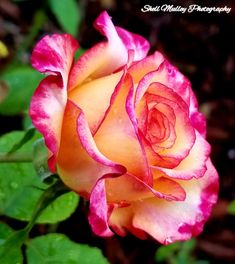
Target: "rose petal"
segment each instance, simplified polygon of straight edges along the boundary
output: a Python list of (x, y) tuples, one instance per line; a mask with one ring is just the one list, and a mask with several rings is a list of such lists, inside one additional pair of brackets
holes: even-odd
[(124, 164), (129, 172), (133, 174), (142, 179), (149, 177), (149, 170), (145, 160), (143, 159), (143, 155), (140, 143), (137, 137), (132, 124), (126, 112), (125, 104), (127, 95), (133, 84), (131, 79), (128, 75), (119, 84), (119, 88), (118, 93), (115, 97), (112, 104), (110, 109), (102, 123), (96, 133), (94, 137), (96, 143), (99, 149), (105, 156), (119, 164)]
[(149, 42), (141, 36), (133, 33), (131, 33), (126, 30), (119, 27), (115, 27), (117, 32), (119, 36), (122, 40), (128, 50), (133, 50), (134, 52), (134, 56), (133, 60), (136, 61), (140, 60), (146, 57), (147, 54), (149, 50), (150, 46)]
[(70, 85), (71, 89), (80, 84), (87, 78), (94, 79), (110, 74), (114, 72), (118, 69), (126, 64), (128, 60), (128, 49), (134, 49), (134, 59), (136, 60), (142, 58), (147, 52), (148, 46), (148, 42), (140, 36), (131, 33), (127, 31), (120, 28), (115, 28), (109, 16), (105, 10), (100, 15), (96, 20), (94, 25), (99, 32), (103, 35), (107, 37), (108, 41), (100, 43), (95, 46), (83, 54), (76, 63), (73, 69), (72, 68)]
[(50, 36), (46, 36), (39, 41), (35, 47), (32, 53), (31, 61), (34, 68), (43, 73), (49, 73), (55, 75), (61, 75), (62, 77), (64, 86), (66, 86), (70, 69), (73, 62), (75, 52), (78, 48), (78, 44), (76, 40), (72, 36), (68, 34), (54, 34)]
[(67, 82), (68, 76), (73, 60), (74, 54), (78, 46), (78, 43), (71, 36), (66, 34), (62, 35), (55, 34), (53, 35), (44, 37), (36, 46), (32, 55), (32, 65), (41, 72), (46, 72), (52, 75), (42, 80), (32, 98), (29, 112), (34, 125), (43, 135), (47, 146), (51, 153), (49, 160), (49, 168), (53, 173), (55, 170), (55, 160), (58, 150), (60, 142), (60, 133), (65, 105), (67, 98)]
[[(132, 76), (133, 80), (133, 82), (137, 84), (138, 83), (143, 79), (145, 75), (150, 74), (153, 72), (157, 71), (159, 67), (163, 62), (165, 60), (163, 56), (160, 52), (155, 52), (155, 53), (135, 63), (134, 62), (128, 70), (128, 73)], [(155, 80), (158, 81), (160, 80)]]
[(153, 166), (151, 167), (155, 170), (158, 170), (164, 173), (168, 176), (172, 178), (187, 180), (194, 178), (199, 178), (203, 176), (206, 170), (206, 162), (210, 153), (210, 146), (204, 138), (197, 132), (196, 133), (196, 139), (194, 144), (187, 157), (182, 160), (180, 164), (173, 169), (168, 169), (163, 167), (159, 167)]
[(193, 125), (196, 130), (197, 128), (197, 130), (205, 139), (206, 135), (206, 119), (204, 115), (196, 110), (195, 111), (190, 113), (190, 118)]
[(30, 116), (34, 125), (43, 135), (47, 146), (51, 153), (49, 157), (49, 162), (48, 164), (51, 171), (54, 172), (55, 170), (55, 157), (58, 151), (60, 140), (61, 125), (62, 123), (64, 110), (63, 106), (65, 103), (66, 98), (64, 94), (59, 92), (63, 90), (63, 85), (60, 79), (56, 76), (49, 76), (42, 80), (34, 94), (31, 101), (30, 108)]
[(173, 66), (167, 61), (164, 62), (168, 73), (168, 79), (167, 77), (168, 82), (167, 86), (171, 88), (178, 94), (179, 94), (182, 98), (187, 104), (189, 108), (190, 117), (194, 127), (198, 130), (199, 133), (205, 137), (206, 131), (206, 125), (205, 118), (202, 114), (198, 112), (198, 103), (196, 98), (192, 90), (190, 82), (183, 74), (179, 72), (177, 68)]
[(106, 200), (106, 192), (104, 182), (104, 180), (98, 180), (96, 184), (92, 192), (91, 191), (90, 202), (90, 208), (89, 215), (88, 219), (92, 229), (95, 234), (101, 236), (105, 237), (112, 236), (113, 234), (108, 225), (109, 210), (110, 210)]
[(116, 163), (113, 162), (100, 153), (95, 145), (87, 124), (84, 118), (84, 114), (79, 107), (69, 100), (68, 101), (64, 115), (63, 124), (61, 132), (61, 142), (57, 160), (58, 170), (63, 181), (67, 185), (72, 189), (88, 198), (89, 198), (89, 194), (99, 178), (103, 177), (103, 175), (117, 176), (126, 172), (125, 168)]
[[(173, 90), (161, 84), (157, 83), (152, 83), (148, 88), (146, 95), (147, 104), (155, 103), (155, 104), (159, 103), (167, 105), (174, 110), (175, 118), (176, 116), (174, 128), (175, 132), (175, 137), (174, 144), (169, 148), (161, 148), (165, 145), (163, 143), (152, 145), (153, 150), (164, 159), (171, 163), (175, 166), (182, 160), (187, 156), (193, 145), (195, 141), (195, 131), (193, 127), (189, 118), (188, 108), (187, 106), (180, 96), (176, 94)], [(154, 164), (157, 166), (161, 166), (161, 164)], [(141, 119), (141, 116), (136, 117)], [(172, 142), (172, 140), (169, 141)]]
[(84, 83), (78, 88), (71, 90), (68, 95), (69, 99), (76, 103), (83, 111), (86, 117), (86, 119), (93, 134), (94, 134), (103, 119), (106, 112), (110, 104), (111, 97), (115, 90), (115, 88), (121, 79), (124, 71), (120, 71), (120, 72), (96, 79), (91, 82)]
[[(126, 174), (119, 177), (105, 179), (105, 176), (101, 179), (98, 180), (92, 191), (90, 198), (90, 206), (89, 221), (91, 225), (93, 232), (98, 235), (103, 236), (109, 236), (113, 235), (113, 234), (108, 225), (108, 220), (113, 210), (117, 210), (115, 208), (125, 207), (130, 205), (130, 202), (137, 201), (142, 201), (147, 198), (155, 196), (162, 199), (173, 200), (185, 200), (185, 193), (178, 183), (169, 179), (162, 177), (156, 179), (154, 185), (158, 189), (162, 191), (160, 192), (155, 190), (148, 186), (143, 182), (137, 178), (131, 175)], [(138, 236), (143, 237), (143, 232), (134, 228), (133, 227), (133, 232)], [(124, 234), (123, 230), (112, 225), (116, 231), (122, 235)], [(129, 225), (130, 230), (132, 225)]]
[[(136, 228), (144, 231), (161, 243), (168, 244), (180, 240), (188, 240), (193, 236), (197, 235), (202, 231), (204, 223), (208, 218), (211, 212), (212, 207), (215, 203), (217, 199), (218, 185), (218, 175), (209, 159), (207, 165), (207, 172), (201, 179), (188, 181), (184, 181), (182, 185), (188, 195), (184, 201), (167, 201), (154, 198), (140, 202), (133, 203), (132, 206), (114, 209), (109, 220), (111, 226), (115, 226), (118, 229), (123, 230), (123, 228), (127, 228), (127, 230), (132, 223), (131, 231)], [(126, 222), (129, 225), (125, 226)]]
[(169, 200), (185, 200), (185, 192), (181, 186), (175, 181), (164, 177), (159, 177), (155, 179), (153, 183), (153, 187), (149, 186), (145, 182), (131, 174), (128, 173), (119, 177), (106, 180), (106, 184), (107, 196), (108, 203), (120, 205), (130, 205), (132, 202), (139, 201), (156, 196), (157, 198)]
[(137, 139), (139, 143), (139, 145), (141, 149), (143, 162), (145, 163), (146, 171), (145, 176), (142, 178), (145, 183), (151, 186), (152, 186), (153, 182), (153, 180), (149, 166), (148, 162), (147, 157), (141, 135), (139, 134), (138, 123), (135, 113), (134, 105), (135, 93), (135, 89), (133, 85), (132, 85), (127, 96), (125, 108), (126, 108), (126, 112), (131, 122)]

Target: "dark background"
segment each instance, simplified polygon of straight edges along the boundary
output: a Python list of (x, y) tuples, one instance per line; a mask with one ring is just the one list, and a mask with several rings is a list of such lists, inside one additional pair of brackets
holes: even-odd
[[(103, 38), (92, 27), (93, 22), (102, 10), (106, 9), (112, 17), (114, 23), (130, 31), (140, 34), (150, 41), (152, 51), (159, 50), (191, 80), (193, 89), (198, 99), (201, 111), (206, 115), (208, 128), (207, 138), (212, 147), (212, 159), (220, 175), (220, 187), (219, 200), (213, 211), (211, 218), (205, 226), (203, 233), (197, 239), (197, 244), (193, 253), (196, 259), (205, 259), (213, 263), (235, 263), (235, 216), (228, 214), (227, 209), (230, 202), (235, 199), (235, 130), (234, 67), (235, 62), (234, 53), (235, 42), (234, 38), (235, 30), (234, 24), (235, 1), (170, 1), (110, 0), (100, 0), (86, 1), (77, 1), (81, 9), (82, 20), (77, 37), (81, 46), (86, 50)], [(104, 254), (112, 264), (117, 263), (129, 264), (134, 263), (154, 263), (154, 257), (156, 250), (159, 246), (156, 242), (150, 239), (142, 241), (130, 235), (124, 238), (116, 236), (108, 239), (97, 238), (91, 232), (86, 218), (87, 208), (81, 201), (78, 209), (69, 220), (60, 223), (57, 232), (63, 232), (75, 241), (101, 247)], [(29, 44), (27, 52), (22, 55), (21, 60), (28, 62), (32, 48), (36, 42), (43, 34), (61, 31), (54, 16), (47, 7), (46, 1), (18, 1), (0, 0), (0, 38), (8, 46), (10, 53), (8, 58), (0, 60), (0, 71), (4, 69), (12, 60), (17, 52), (21, 42), (29, 32), (35, 12), (40, 8), (46, 9), (49, 20)], [(141, 12), (141, 8), (146, 4), (156, 5), (169, 4), (188, 6), (196, 3), (202, 6), (227, 6), (232, 8), (231, 13), (185, 13)], [(0, 134), (16, 129), (22, 129), (22, 116), (0, 116)], [(46, 232), (47, 227), (41, 225), (33, 230), (32, 235)], [(12, 221), (11, 225), (17, 225)]]

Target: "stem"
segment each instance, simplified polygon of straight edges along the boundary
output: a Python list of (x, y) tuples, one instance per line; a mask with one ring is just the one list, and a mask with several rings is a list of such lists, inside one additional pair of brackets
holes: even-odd
[(43, 210), (52, 202), (58, 197), (63, 194), (69, 191), (69, 190), (60, 180), (56, 180), (56, 182), (49, 187), (49, 188), (44, 191), (39, 199), (35, 209), (32, 215), (31, 219), (26, 227), (13, 233), (2, 245), (1, 243), (0, 252), (0, 263), (7, 263), (4, 261), (6, 256), (15, 249), (20, 249), (23, 244), (27, 238), (29, 233), (34, 225), (37, 219)]
[(0, 163), (4, 163), (8, 162), (6, 163), (23, 162), (32, 162), (33, 158), (33, 157), (32, 153), (0, 153)]
[(58, 197), (63, 194), (69, 191), (69, 189), (60, 181), (62, 180), (56, 180), (56, 182), (42, 193), (41, 197), (39, 199), (37, 204), (30, 221), (26, 227), (25, 228), (28, 232), (31, 230), (35, 223), (35, 222), (43, 210)]

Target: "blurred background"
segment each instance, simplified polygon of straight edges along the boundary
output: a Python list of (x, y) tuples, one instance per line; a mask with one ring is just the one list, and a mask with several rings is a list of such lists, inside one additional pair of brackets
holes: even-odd
[[(148, 39), (151, 45), (150, 53), (156, 50), (160, 51), (191, 80), (193, 89), (198, 99), (201, 111), (206, 115), (208, 129), (207, 138), (212, 147), (212, 159), (220, 175), (220, 189), (219, 200), (210, 219), (206, 224), (203, 233), (197, 238), (185, 243), (177, 243), (167, 247), (162, 247), (150, 238), (144, 241), (139, 240), (130, 234), (123, 238), (116, 236), (106, 239), (95, 237), (92, 233), (87, 221), (87, 207), (80, 199), (79, 207), (69, 219), (60, 223), (57, 227), (57, 232), (64, 233), (72, 240), (80, 243), (84, 243), (101, 248), (111, 264), (154, 263), (235, 263), (235, 123), (234, 72), (235, 62), (234, 51), (235, 43), (234, 39), (235, 29), (235, 2), (231, 0), (219, 1), (196, 1), (192, 0), (184, 1), (157, 0), (153, 1), (126, 0), (45, 0), (41, 1), (25, 0), (0, 0), (0, 135), (11, 131), (26, 129), (28, 122), (27, 111), (31, 95), (42, 77), (30, 68), (30, 56), (33, 46), (43, 35), (58, 32), (68, 32), (78, 39), (81, 47), (79, 54), (103, 39), (91, 25), (102, 10), (107, 10), (112, 19), (114, 24), (141, 35)], [(179, 12), (140, 12), (145, 3), (153, 6), (167, 4), (187, 7), (191, 4), (198, 4), (202, 6), (226, 6), (231, 8), (230, 13), (209, 13), (196, 12), (183, 14)], [(31, 236), (49, 232), (48, 226), (42, 225), (34, 228)], [(16, 228), (20, 225), (15, 220), (3, 219)]]

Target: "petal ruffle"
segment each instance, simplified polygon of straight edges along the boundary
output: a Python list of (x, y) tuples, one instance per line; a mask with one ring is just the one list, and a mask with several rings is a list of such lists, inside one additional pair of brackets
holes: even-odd
[[(218, 175), (210, 160), (207, 161), (207, 170), (205, 174), (202, 178), (181, 182), (182, 185), (186, 192), (187, 196), (184, 201), (167, 201), (154, 198), (131, 204), (132, 206), (114, 209), (109, 220), (110, 226), (115, 226), (115, 230), (123, 231), (123, 229), (131, 227), (130, 232), (134, 229), (141, 229), (153, 237), (161, 243), (168, 244), (180, 240), (185, 240), (189, 239), (193, 236), (197, 235), (202, 231), (203, 227), (211, 212), (213, 206), (217, 200), (218, 184)], [(126, 222), (129, 226), (124, 226)]]
[[(152, 146), (156, 153), (157, 153), (164, 159), (169, 161), (175, 166), (179, 164), (181, 160), (182, 160), (187, 156), (193, 145), (195, 141), (196, 136), (195, 135), (195, 131), (193, 127), (189, 118), (188, 109), (186, 104), (179, 95), (178, 95), (171, 89), (161, 84), (157, 83), (152, 83), (147, 90), (146, 96), (146, 100), (148, 104), (154, 103), (159, 104), (164, 104), (169, 106), (173, 110), (176, 117), (174, 127), (175, 133), (175, 137), (174, 144), (169, 148), (161, 148), (162, 143), (158, 144)], [(141, 116), (137, 116), (137, 119), (141, 119)], [(157, 166), (161, 166), (161, 164), (154, 164)]]
[(193, 125), (202, 136), (205, 137), (206, 131), (206, 123), (205, 118), (202, 113), (198, 112), (198, 103), (196, 98), (192, 90), (190, 82), (183, 74), (179, 72), (177, 68), (172, 65), (167, 61), (165, 61), (166, 68), (168, 75), (167, 82), (168, 82), (167, 86), (171, 88), (178, 94), (182, 97), (182, 98), (187, 104), (189, 108), (189, 114)]
[(112, 236), (113, 234), (108, 225), (108, 219), (112, 209), (107, 203), (106, 197), (106, 193), (104, 179), (100, 179), (102, 180), (98, 180), (92, 192), (91, 191), (90, 202), (90, 208), (89, 215), (88, 219), (94, 233), (97, 235), (105, 237)]
[(42, 80), (34, 94), (31, 101), (30, 108), (30, 115), (33, 123), (36, 128), (44, 135), (45, 143), (50, 151), (50, 155), (48, 161), (49, 168), (53, 173), (55, 170), (55, 158), (59, 148), (60, 140), (61, 127), (63, 119), (64, 109), (63, 105), (67, 102), (64, 93), (57, 92), (63, 90), (63, 85), (61, 80), (56, 76), (49, 76)]
[[(145, 199), (151, 197), (157, 197), (161, 199), (172, 200), (176, 200), (181, 201), (185, 199), (185, 193), (182, 187), (176, 182), (172, 180), (162, 177), (155, 180), (153, 189), (139, 179), (129, 174), (126, 174), (119, 177), (114, 178), (104, 175), (103, 178), (98, 180), (96, 184), (91, 193), (90, 200), (90, 206), (89, 221), (91, 225), (93, 232), (98, 235), (103, 236), (109, 236), (113, 235), (113, 234), (109, 227), (108, 222), (110, 216), (115, 208), (129, 207), (132, 202), (141, 201), (141, 203)], [(139, 231), (136, 233), (133, 227), (133, 232), (138, 236), (144, 232)], [(117, 228), (117, 233), (124, 233), (121, 231), (119, 232)]]
[(169, 179), (165, 177), (159, 177), (154, 180), (152, 188), (140, 179), (128, 173), (119, 177), (110, 179), (106, 179), (106, 185), (107, 199), (108, 203), (113, 204), (117, 204), (118, 206), (129, 205), (133, 202), (139, 201), (143, 201), (143, 200), (148, 198), (155, 197), (162, 199), (169, 200), (174, 200), (181, 201), (185, 199), (185, 192), (183, 188), (176, 181)]
[(74, 54), (79, 44), (71, 36), (66, 34), (62, 35), (55, 34), (53, 35), (44, 37), (36, 46), (32, 54), (32, 65), (41, 72), (52, 74), (43, 80), (42, 80), (32, 98), (30, 106), (30, 114), (32, 121), (35, 126), (43, 135), (47, 146), (51, 153), (48, 162), (50, 170), (53, 172), (55, 171), (55, 160), (58, 150), (60, 142), (60, 135), (64, 111), (67, 99), (67, 84), (69, 72), (73, 62)]
[(55, 75), (61, 75), (63, 82), (64, 86), (67, 86), (68, 77), (74, 59), (74, 55), (78, 47), (78, 43), (71, 35), (67, 34), (54, 34), (50, 36), (46, 36), (39, 41), (35, 47), (32, 53), (31, 61), (34, 68), (43, 73), (47, 73)]
[(127, 31), (120, 28), (115, 28), (109, 16), (105, 10), (96, 20), (94, 25), (99, 32), (106, 37), (108, 41), (100, 43), (90, 49), (82, 55), (76, 63), (71, 73), (70, 78), (70, 85), (71, 89), (79, 85), (88, 78), (91, 79), (95, 79), (103, 76), (108, 75), (114, 72), (118, 69), (126, 64), (128, 60), (128, 49), (134, 49), (134, 60), (142, 59), (146, 54), (148, 50), (149, 46), (147, 41), (140, 36), (131, 33)]
[(179, 165), (174, 168), (170, 169), (161, 167), (152, 166), (153, 170), (159, 171), (164, 173), (169, 177), (177, 179), (188, 180), (192, 179), (193, 178), (198, 178), (202, 177), (207, 169), (206, 166), (206, 162), (210, 153), (210, 146), (206, 140), (198, 133), (200, 132), (196, 132), (196, 139), (194, 144), (187, 157), (184, 158)]
[(134, 52), (134, 56), (133, 60), (136, 61), (140, 60), (146, 57), (147, 54), (149, 50), (150, 46), (149, 42), (141, 36), (133, 33), (131, 33), (124, 29), (119, 27), (115, 27), (117, 32), (119, 36), (122, 40), (128, 51), (129, 50), (133, 50)]

